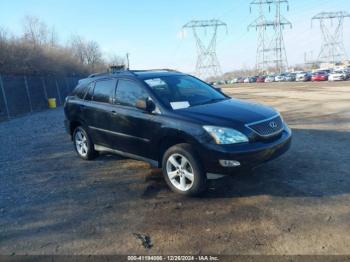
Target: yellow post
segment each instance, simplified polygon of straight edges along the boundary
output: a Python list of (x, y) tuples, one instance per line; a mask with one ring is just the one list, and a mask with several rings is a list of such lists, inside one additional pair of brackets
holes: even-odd
[(48, 101), (48, 106), (51, 110), (52, 109), (56, 108), (57, 104), (56, 106), (56, 98), (49, 98)]

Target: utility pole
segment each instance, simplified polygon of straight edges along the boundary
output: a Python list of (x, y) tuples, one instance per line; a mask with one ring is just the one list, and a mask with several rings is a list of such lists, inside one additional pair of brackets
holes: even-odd
[[(341, 62), (347, 60), (348, 58), (344, 45), (343, 38), (343, 26), (345, 18), (350, 17), (349, 13), (342, 11), (337, 12), (322, 12), (316, 15), (312, 18), (312, 22), (318, 19), (323, 37), (323, 41), (320, 53), (318, 59), (320, 62), (324, 62), (336, 64), (337, 62)], [(337, 24), (333, 27), (334, 22)]]
[(195, 40), (196, 41), (197, 53), (196, 74), (199, 78), (206, 79), (210, 77), (219, 77), (222, 73), (219, 61), (216, 53), (216, 49), (218, 30), (221, 27), (225, 27), (227, 31), (227, 24), (217, 19), (213, 19), (211, 20), (195, 20), (191, 21), (183, 26), (183, 30), (188, 29), (192, 29)]
[[(281, 10), (282, 4), (286, 5), (289, 11), (289, 5), (288, 0), (255, 0), (250, 3), (250, 10), (254, 6), (258, 6), (259, 10), (259, 16), (248, 26), (248, 30), (254, 28), (258, 31), (256, 62), (256, 68), (259, 73), (266, 73), (273, 69), (276, 72), (281, 72), (288, 69), (288, 63), (284, 41), (283, 31), (286, 25), (292, 27), (292, 24), (282, 15)], [(276, 13), (272, 18), (268, 15), (273, 9)], [(267, 6), (268, 7), (268, 14), (267, 12)]]

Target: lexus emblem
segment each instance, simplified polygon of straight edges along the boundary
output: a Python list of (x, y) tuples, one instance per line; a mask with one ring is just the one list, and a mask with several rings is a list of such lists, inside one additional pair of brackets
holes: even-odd
[(278, 127), (277, 123), (273, 121), (269, 123), (269, 126), (274, 129)]

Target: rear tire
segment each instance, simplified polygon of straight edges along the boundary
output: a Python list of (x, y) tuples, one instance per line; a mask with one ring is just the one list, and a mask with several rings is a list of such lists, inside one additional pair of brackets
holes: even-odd
[(80, 126), (74, 130), (73, 135), (73, 139), (74, 147), (79, 157), (85, 160), (93, 160), (98, 154), (96, 150), (95, 152), (94, 145), (87, 131), (84, 127)]
[(162, 169), (165, 180), (168, 185), (174, 192), (187, 196), (196, 196), (202, 193), (206, 188), (206, 184), (207, 180), (206, 173), (203, 168), (201, 164), (200, 160), (192, 146), (189, 144), (180, 144), (172, 147), (168, 149), (165, 153), (163, 157), (162, 164)]

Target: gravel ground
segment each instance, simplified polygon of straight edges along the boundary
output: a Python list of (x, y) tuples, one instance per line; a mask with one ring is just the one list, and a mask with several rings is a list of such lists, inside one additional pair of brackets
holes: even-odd
[(282, 84), (238, 85), (223, 90), (227, 93), (237, 97), (269, 104), (279, 109), (294, 131), (294, 142), (292, 148), (286, 155), (251, 172), (211, 181), (208, 192), (200, 198), (184, 198), (169, 191), (165, 184), (159, 171), (152, 169), (145, 163), (104, 154), (92, 162), (84, 162), (76, 156), (71, 143), (64, 130), (62, 109), (43, 112), (5, 122), (0, 124), (0, 254), (196, 254), (350, 254), (350, 154), (349, 150), (350, 110), (350, 83), (284, 83)]

